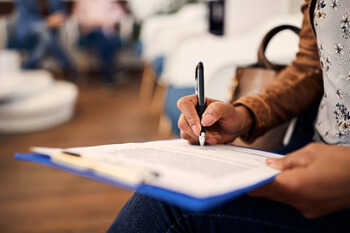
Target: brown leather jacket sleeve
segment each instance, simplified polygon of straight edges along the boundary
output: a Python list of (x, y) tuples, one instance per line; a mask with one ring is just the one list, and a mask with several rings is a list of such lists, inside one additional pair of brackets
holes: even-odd
[(244, 105), (250, 110), (254, 117), (254, 126), (248, 135), (241, 136), (244, 140), (250, 142), (260, 136), (268, 130), (275, 126), (292, 118), (305, 109), (323, 94), (323, 83), (317, 46), (316, 39), (309, 20), (309, 9), (308, 5), (309, 1), (307, 0), (301, 7), (304, 17), (300, 33), (299, 50), (294, 61), (286, 68), (279, 73), (274, 81), (263, 91), (259, 94), (247, 97), (242, 97), (233, 103), (235, 106), (240, 105)]

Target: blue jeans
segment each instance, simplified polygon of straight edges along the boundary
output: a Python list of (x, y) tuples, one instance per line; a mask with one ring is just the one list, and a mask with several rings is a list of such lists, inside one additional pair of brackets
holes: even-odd
[(228, 203), (206, 212), (188, 212), (136, 192), (124, 207), (108, 231), (108, 233), (142, 233), (155, 232), (164, 233), (192, 233), (196, 232), (205, 233), (220, 233), (225, 232), (252, 233), (260, 232), (275, 233), (282, 233), (301, 232), (305, 233), (326, 232), (333, 233), (350, 232), (350, 210), (346, 210), (328, 215), (324, 217), (312, 220), (306, 219), (295, 209), (286, 205), (262, 198), (254, 198), (247, 196), (243, 196)]
[(66, 71), (69, 70), (76, 70), (71, 59), (61, 45), (59, 38), (58, 31), (55, 29), (51, 29), (47, 27), (44, 23), (38, 23), (33, 25), (29, 31), (29, 34), (24, 36), (25, 37), (18, 38), (19, 42), (25, 46), (27, 41), (32, 41), (33, 43), (29, 51), (29, 56), (27, 60), (23, 65), (23, 69), (33, 69), (38, 68), (40, 62), (41, 62), (45, 59), (46, 55), (51, 54), (57, 59), (60, 64), (62, 69)]
[(112, 83), (114, 82), (113, 78), (113, 74), (115, 67), (114, 59), (120, 48), (121, 48), (122, 42), (120, 37), (116, 35), (108, 35), (104, 33), (101, 29), (97, 29), (81, 37), (79, 43), (81, 47), (85, 47), (92, 50), (97, 53), (98, 58), (99, 56), (101, 72), (104, 78), (105, 83)]

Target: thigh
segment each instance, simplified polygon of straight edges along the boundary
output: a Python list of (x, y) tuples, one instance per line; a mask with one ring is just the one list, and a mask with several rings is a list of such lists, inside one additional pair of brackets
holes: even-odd
[(116, 219), (113, 223), (107, 233), (117, 233), (121, 232), (126, 233), (136, 233), (143, 232), (141, 233), (153, 232), (151, 233), (161, 232), (163, 233), (168, 231), (169, 227), (180, 219), (182, 215), (182, 211), (176, 208), (166, 204), (156, 199), (147, 196), (140, 193), (136, 192), (130, 200), (126, 204), (121, 211)]
[[(341, 233), (350, 232), (350, 222), (347, 220), (350, 216), (350, 211), (348, 210), (336, 213), (317, 219), (310, 220), (301, 215), (299, 211), (287, 205), (263, 198), (254, 198), (246, 195), (241, 197), (216, 208), (205, 212), (199, 213), (184, 212), (182, 215), (183, 217), (182, 224), (191, 225), (193, 229), (185, 232), (206, 232), (210, 233), (237, 232), (241, 233), (262, 232), (270, 233), (273, 232), (294, 233), (298, 232), (303, 233), (307, 233), (326, 232), (330, 233), (334, 232)], [(173, 233), (178, 231), (169, 231)]]
[(293, 232), (350, 232), (350, 225), (347, 220), (350, 215), (350, 211), (342, 211), (319, 219), (311, 220), (305, 218), (295, 209), (285, 205), (272, 201), (260, 198), (252, 198), (248, 196), (244, 196), (213, 209), (205, 212), (193, 212), (185, 211), (152, 198), (143, 195), (139, 193), (136, 193), (126, 205), (110, 228), (108, 232), (123, 232), (127, 233), (140, 232), (160, 232), (164, 233), (187, 232), (213, 233), (230, 232), (248, 233), (255, 232), (282, 232), (286, 233)]

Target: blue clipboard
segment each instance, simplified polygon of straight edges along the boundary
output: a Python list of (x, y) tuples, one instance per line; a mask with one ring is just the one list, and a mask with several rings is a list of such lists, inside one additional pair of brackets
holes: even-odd
[(205, 211), (223, 204), (248, 192), (273, 180), (275, 176), (273, 176), (260, 182), (250, 186), (220, 195), (204, 198), (197, 198), (184, 194), (142, 183), (134, 186), (96, 173), (92, 171), (79, 169), (52, 162), (48, 155), (36, 153), (16, 153), (15, 158), (19, 160), (32, 162), (40, 164), (71, 173), (80, 176), (117, 187), (132, 191), (136, 191), (158, 199), (167, 203), (189, 211)]

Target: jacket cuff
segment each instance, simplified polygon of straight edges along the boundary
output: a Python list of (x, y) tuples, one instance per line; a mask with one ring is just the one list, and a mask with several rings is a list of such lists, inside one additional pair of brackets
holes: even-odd
[(237, 100), (233, 103), (233, 106), (237, 107), (238, 106), (243, 106), (247, 108), (251, 114), (253, 119), (253, 124), (251, 130), (246, 134), (239, 137), (244, 141), (248, 143), (251, 143), (265, 132), (270, 118), (270, 114), (269, 107), (259, 96), (256, 95), (247, 97), (249, 96), (242, 97)]

